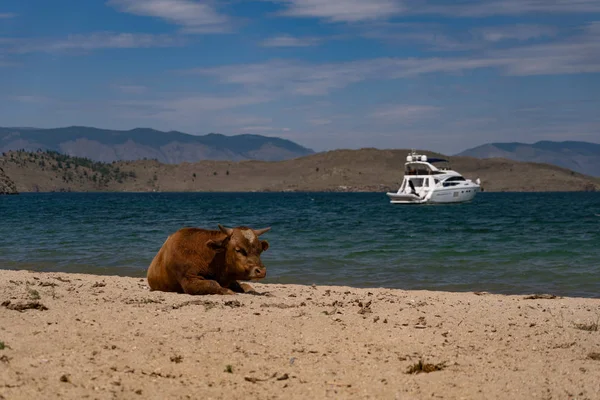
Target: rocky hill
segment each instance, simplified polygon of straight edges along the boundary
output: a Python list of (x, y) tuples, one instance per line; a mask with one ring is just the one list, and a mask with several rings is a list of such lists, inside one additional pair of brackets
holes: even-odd
[(0, 168), (0, 195), (11, 194), (18, 194), (15, 183), (8, 177), (2, 168)]
[(252, 159), (254, 160), (277, 161), (313, 154), (312, 150), (285, 139), (250, 134), (231, 136), (212, 134), (197, 136), (175, 131), (163, 132), (146, 128), (140, 128), (124, 131), (72, 126), (64, 128), (48, 129), (24, 128), (0, 128), (0, 152), (15, 150), (35, 151), (39, 149), (55, 151), (73, 156), (88, 158), (95, 161), (109, 162), (127, 160), (155, 159), (163, 163), (195, 162), (201, 160), (225, 160), (236, 161)]
[(551, 164), (559, 166), (584, 174), (600, 177), (600, 144), (586, 142), (568, 141), (559, 142), (547, 141), (541, 141), (533, 144), (517, 143), (493, 143), (487, 144), (463, 151), (457, 156), (467, 156), (479, 158), (504, 158), (519, 161), (525, 161)]
[[(171, 192), (198, 191), (366, 191), (384, 192), (397, 189), (401, 181), (407, 150), (387, 150), (363, 149), (359, 150), (338, 150), (277, 162), (253, 161), (203, 161), (195, 163), (164, 164), (154, 160), (124, 161), (109, 163), (99, 163), (83, 158), (71, 157), (52, 152), (8, 152), (0, 158), (0, 165), (14, 180), (20, 192), (79, 191), (167, 191)], [(479, 159), (467, 157), (451, 157), (452, 166), (466, 177), (471, 179), (480, 178), (486, 191), (600, 191), (600, 179), (583, 175), (557, 166), (535, 163), (526, 163), (503, 159)], [(424, 151), (429, 157), (442, 155)]]

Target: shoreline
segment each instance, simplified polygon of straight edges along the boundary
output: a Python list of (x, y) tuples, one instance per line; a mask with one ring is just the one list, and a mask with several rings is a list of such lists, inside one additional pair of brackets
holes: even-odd
[[(331, 190), (252, 190), (238, 191), (216, 190), (209, 191), (205, 190), (196, 191), (192, 190), (182, 191), (154, 191), (142, 190), (138, 191), (126, 190), (113, 191), (107, 190), (98, 190), (76, 191), (66, 190), (44, 191), (21, 191), (13, 195), (24, 194), (45, 194), (68, 193), (77, 194), (90, 193), (101, 194), (99, 193), (112, 194), (120, 193), (133, 194), (189, 194), (193, 193), (198, 194), (236, 194), (265, 193), (281, 194), (288, 193), (308, 194), (351, 193), (369, 193), (373, 194), (378, 193), (385, 195), (386, 191), (374, 190), (337, 190), (333, 189)], [(529, 190), (525, 191), (493, 190), (485, 190), (477, 194), (480, 195), (483, 193), (500, 193), (537, 194), (548, 194), (559, 193), (563, 194), (582, 193), (600, 193), (600, 191), (594, 190), (566, 190), (562, 191), (550, 190)]]
[[(4, 321), (0, 328), (0, 399), (43, 398), (311, 398), (506, 398), (525, 399), (600, 398), (600, 362), (600, 299), (563, 297), (547, 298), (481, 293), (252, 283), (264, 295), (200, 296), (149, 291), (145, 278), (3, 269), (0, 273), (0, 320)], [(406, 373), (422, 361), (421, 368), (432, 372)]]
[[(408, 150), (378, 150), (373, 148), (358, 150), (338, 150), (275, 162), (251, 161), (214, 161), (204, 160), (193, 163), (167, 164), (149, 160), (123, 161), (99, 165), (55, 153), (38, 153), (12, 152), (6, 157), (0, 157), (0, 163), (9, 177), (14, 180), (19, 191), (91, 191), (122, 190), (146, 192), (161, 191), (250, 191), (258, 190), (268, 192), (323, 191), (342, 192), (380, 192), (397, 191), (400, 186)], [(504, 159), (481, 159), (453, 156), (452, 167), (467, 179), (480, 179), (486, 192), (519, 191), (600, 191), (600, 178), (581, 174), (555, 165), (513, 161)]]
[[(594, 292), (594, 295), (582, 294), (565, 293), (560, 291), (552, 290), (532, 290), (499, 291), (485, 288), (479, 289), (471, 289), (463, 288), (459, 289), (455, 287), (450, 288), (446, 287), (435, 288), (431, 287), (404, 287), (382, 286), (358, 286), (350, 283), (346, 284), (335, 285), (326, 283), (306, 282), (294, 283), (268, 280), (277, 278), (268, 278), (255, 283), (269, 287), (274, 285), (287, 286), (309, 287), (313, 286), (326, 287), (341, 287), (360, 290), (394, 290), (408, 292), (415, 292), (419, 291), (436, 293), (461, 294), (481, 294), (503, 296), (551, 296), (555, 298), (589, 299), (594, 300), (600, 300), (600, 293)], [(0, 267), (0, 271), (22, 271), (34, 273), (49, 274), (70, 274), (98, 277), (96, 278), (108, 277), (142, 279), (146, 280), (147, 267), (139, 269), (135, 268), (112, 267), (103, 271), (69, 271), (65, 270), (55, 271), (39, 270), (28, 268), (4, 267)]]

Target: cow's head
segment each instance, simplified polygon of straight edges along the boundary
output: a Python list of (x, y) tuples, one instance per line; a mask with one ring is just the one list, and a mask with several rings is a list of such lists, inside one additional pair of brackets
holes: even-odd
[(266, 268), (263, 264), (260, 258), (261, 253), (269, 248), (269, 243), (265, 240), (259, 240), (258, 236), (270, 230), (270, 227), (256, 230), (242, 226), (234, 228), (227, 228), (219, 225), (219, 229), (227, 236), (221, 240), (208, 240), (207, 245), (218, 252), (225, 252), (225, 259), (227, 274), (231, 280), (255, 280), (264, 278), (266, 275)]

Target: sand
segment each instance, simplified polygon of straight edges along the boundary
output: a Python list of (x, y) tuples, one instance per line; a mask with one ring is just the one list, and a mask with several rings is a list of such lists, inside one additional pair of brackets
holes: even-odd
[[(1, 270), (0, 281), (0, 399), (299, 399), (344, 398), (401, 399), (600, 399), (600, 331), (596, 330), (600, 317), (600, 299), (568, 298), (538, 299), (482, 293), (457, 293), (340, 287), (260, 284), (254, 286), (263, 295), (203, 296), (150, 292), (144, 279), (93, 275)], [(406, 373), (421, 361), (429, 372)]]

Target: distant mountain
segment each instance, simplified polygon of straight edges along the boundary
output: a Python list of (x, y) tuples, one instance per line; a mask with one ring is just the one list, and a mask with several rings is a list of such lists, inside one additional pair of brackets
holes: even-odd
[(0, 128), (0, 152), (23, 149), (29, 151), (35, 151), (39, 149), (56, 151), (68, 155), (88, 158), (95, 161), (108, 162), (123, 160), (156, 159), (162, 163), (173, 164), (184, 162), (196, 162), (202, 160), (223, 160), (234, 161), (249, 160), (280, 161), (308, 155), (314, 152), (291, 141), (280, 138), (246, 134), (231, 136), (211, 133), (207, 135), (197, 136), (175, 131), (165, 132), (147, 128), (138, 128), (126, 131), (101, 129), (89, 127), (70, 126), (72, 127), (48, 129), (26, 128)]
[[(385, 191), (397, 191), (402, 180), (404, 164), (408, 150), (390, 150), (363, 149), (359, 150), (336, 150), (278, 162), (250, 161), (237, 162), (204, 160), (195, 163), (165, 164), (152, 160), (122, 161), (114, 163), (93, 162), (87, 159), (67, 156), (56, 152), (30, 152), (12, 151), (0, 156), (0, 166), (15, 183), (19, 192), (71, 191), (76, 192), (106, 191), (115, 192), (204, 192), (307, 191), (380, 192), (385, 202)], [(486, 192), (510, 191), (527, 192), (562, 191), (600, 191), (600, 179), (587, 176), (553, 165), (521, 162), (503, 159), (478, 159), (470, 157), (451, 157), (452, 167), (469, 179), (480, 178)], [(428, 157), (446, 157), (442, 155), (425, 151)]]
[(600, 176), (600, 144), (586, 142), (570, 141), (557, 142), (549, 141), (540, 141), (533, 144), (528, 144), (515, 142), (511, 143), (493, 143), (487, 144), (466, 150), (456, 155), (467, 156), (479, 158), (504, 158), (517, 161), (534, 162), (551, 164), (566, 168), (580, 173), (592, 176)]

